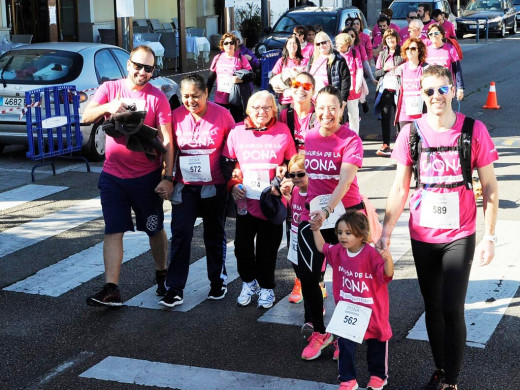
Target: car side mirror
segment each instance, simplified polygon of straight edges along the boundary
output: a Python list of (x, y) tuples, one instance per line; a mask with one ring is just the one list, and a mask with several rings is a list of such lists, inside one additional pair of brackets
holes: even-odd
[(156, 78), (160, 76), (160, 69), (156, 67), (153, 72), (152, 74), (152, 78)]

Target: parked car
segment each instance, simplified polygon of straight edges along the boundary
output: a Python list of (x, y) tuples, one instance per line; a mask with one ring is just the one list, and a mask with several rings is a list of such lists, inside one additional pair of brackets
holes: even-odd
[[(503, 38), (506, 34), (506, 29), (511, 34), (516, 34), (517, 30), (516, 15), (516, 11), (512, 4), (511, 0), (473, 0), (465, 7), (457, 21), (457, 37), (461, 39), (465, 33), (476, 33), (477, 23), (476, 18), (487, 18), (489, 24), (488, 28), (490, 33), (494, 33)], [(485, 20), (478, 20), (479, 26), (479, 32), (484, 34), (485, 28)]]
[(516, 11), (516, 16), (517, 26), (520, 25), (520, 0), (513, 0), (512, 2), (514, 7)]
[(358, 8), (354, 7), (339, 8), (327, 7), (298, 7), (289, 10), (282, 15), (276, 23), (273, 28), (268, 31), (266, 36), (255, 46), (255, 53), (259, 58), (267, 51), (275, 49), (282, 49), (288, 37), (292, 35), (294, 27), (298, 25), (321, 25), (326, 33), (333, 39), (344, 27), (346, 19), (350, 17), (360, 17), (367, 28), (367, 23), (364, 15)]
[[(25, 91), (56, 85), (74, 85), (80, 96), (80, 116), (97, 89), (103, 82), (126, 77), (127, 73), (126, 65), (130, 54), (121, 48), (109, 45), (90, 43), (58, 42), (60, 43), (38, 43), (15, 48), (3, 54), (0, 58), (0, 153), (5, 145), (18, 144), (27, 144), (27, 135), (25, 117), (20, 118), (20, 111), (15, 107), (24, 107)], [(81, 124), (84, 150), (92, 161), (99, 161), (104, 158), (105, 146), (105, 135), (101, 128), (100, 122), (93, 124)], [(172, 108), (178, 106), (180, 94), (179, 87), (173, 80), (163, 77), (153, 77), (151, 84), (161, 89), (168, 99)]]
[(404, 28), (408, 26), (408, 23), (406, 19), (407, 16), (410, 11), (416, 11), (419, 4), (424, 3), (430, 3), (433, 10), (438, 9), (449, 15), (448, 20), (453, 23), (455, 23), (456, 19), (455, 15), (452, 14), (450, 6), (448, 1), (446, 0), (420, 1), (422, 0), (395, 0), (390, 4), (389, 8), (393, 11), (392, 22), (401, 28)]

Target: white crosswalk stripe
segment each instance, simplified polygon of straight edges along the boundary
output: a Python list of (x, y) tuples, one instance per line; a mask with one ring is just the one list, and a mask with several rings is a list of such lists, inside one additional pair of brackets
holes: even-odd
[(34, 201), (41, 198), (66, 190), (69, 187), (59, 186), (51, 186), (30, 184), (6, 192), (0, 193), (0, 211), (1, 211), (16, 207), (28, 202)]

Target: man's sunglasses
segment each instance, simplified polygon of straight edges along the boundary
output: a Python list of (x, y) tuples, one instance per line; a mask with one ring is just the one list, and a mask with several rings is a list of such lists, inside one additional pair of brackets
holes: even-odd
[(306, 176), (306, 172), (299, 172), (297, 173), (290, 173), (288, 174), (290, 178), (295, 179), (293, 178), (299, 177), (297, 178), (302, 178)]
[[(441, 95), (443, 95), (447, 94), (452, 86), (453, 85), (449, 85), (447, 86), (442, 86), (437, 88), (438, 93)], [(423, 93), (430, 97), (434, 95), (436, 89), (434, 88), (429, 88), (427, 89), (423, 89)]]
[(144, 68), (145, 72), (147, 73), (151, 73), (154, 71), (155, 67), (154, 65), (146, 65), (132, 61), (132, 60), (129, 61), (133, 64), (133, 68), (138, 71), (139, 71)]
[(414, 19), (418, 19), (418, 17), (416, 16), (408, 16), (408, 18), (413, 20)]
[(304, 90), (307, 91), (311, 90), (313, 87), (312, 83), (304, 83), (297, 81), (292, 81), (292, 87), (297, 89), (298, 88), (303, 87)]

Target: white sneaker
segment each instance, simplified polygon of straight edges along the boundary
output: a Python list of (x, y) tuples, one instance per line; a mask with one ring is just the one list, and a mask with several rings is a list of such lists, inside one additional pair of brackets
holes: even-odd
[(251, 302), (252, 296), (257, 295), (260, 289), (260, 287), (255, 279), (253, 281), (248, 283), (244, 282), (243, 283), (242, 289), (240, 294), (237, 299), (237, 304), (241, 306), (246, 306), (250, 304)]
[(272, 307), (275, 300), (275, 297), (273, 289), (267, 289), (261, 288), (260, 291), (258, 301), (258, 308), (262, 308), (267, 309)]

